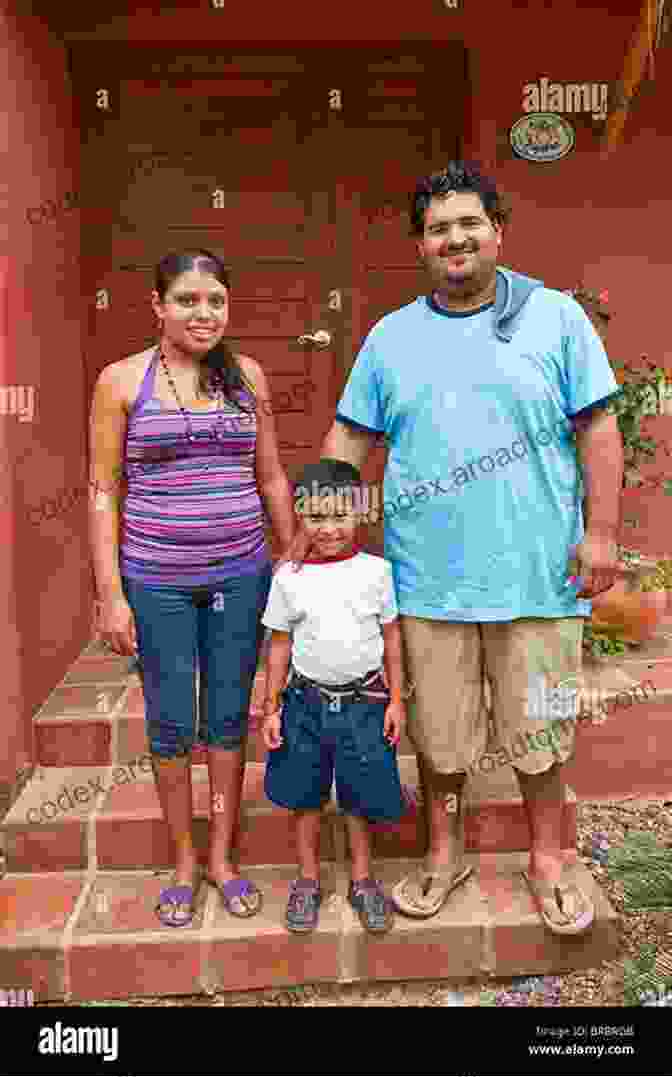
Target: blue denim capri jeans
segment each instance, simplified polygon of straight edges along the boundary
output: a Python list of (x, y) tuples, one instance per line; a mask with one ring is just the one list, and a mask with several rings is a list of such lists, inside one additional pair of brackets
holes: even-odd
[[(247, 736), (249, 702), (264, 632), (261, 621), (270, 589), (272, 570), (269, 564), (259, 573), (231, 578), (214, 585), (178, 587), (148, 586), (124, 577), (122, 585), (136, 622), (139, 668), (145, 699), (147, 734), (152, 754), (166, 758), (188, 755), (195, 742), (232, 750), (242, 746)], [(198, 704), (196, 697), (196, 670), (200, 673)]]

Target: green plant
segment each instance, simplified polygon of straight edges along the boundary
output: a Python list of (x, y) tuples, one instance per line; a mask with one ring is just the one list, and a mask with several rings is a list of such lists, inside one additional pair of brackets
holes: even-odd
[(621, 844), (609, 851), (608, 870), (613, 879), (622, 882), (624, 890), (624, 903), (627, 911), (655, 908), (672, 908), (672, 849), (660, 845), (653, 834), (644, 831), (627, 834)]
[(642, 555), (639, 551), (630, 549), (618, 545), (617, 553), (619, 562), (630, 567), (638, 566), (642, 560)]
[(627, 650), (627, 646), (625, 642), (617, 637), (611, 636), (604, 632), (595, 631), (589, 623), (584, 624), (583, 643), (584, 649), (597, 658), (613, 656), (619, 654), (624, 654)]
[(661, 568), (659, 563), (655, 571), (644, 577), (640, 582), (638, 589), (644, 592), (658, 591), (665, 590), (666, 586), (667, 576), (665, 572)]
[(666, 590), (672, 589), (672, 559), (662, 559), (658, 561), (658, 569), (662, 575), (664, 582), (664, 586)]
[[(665, 590), (672, 589), (672, 559), (658, 559), (650, 572), (639, 579), (635, 584), (634, 589), (645, 592)], [(619, 546), (617, 553), (619, 563), (628, 567), (636, 567), (642, 564), (644, 559), (639, 552)]]
[(661, 396), (666, 382), (665, 370), (650, 362), (644, 354), (641, 358), (649, 369), (649, 376), (641, 376), (641, 372), (620, 361), (612, 361), (612, 368), (633, 375), (639, 375), (636, 380), (622, 382), (620, 395), (608, 404), (609, 413), (616, 415), (624, 445), (625, 463), (634, 467), (643, 456), (654, 457), (658, 444), (651, 438), (644, 438), (641, 434), (641, 422), (646, 416), (659, 414)]
[[(607, 410), (616, 416), (623, 442), (625, 463), (624, 486), (631, 480), (638, 463), (644, 458), (653, 458), (659, 450), (668, 460), (672, 455), (672, 451), (668, 445), (642, 436), (641, 429), (642, 420), (647, 416), (659, 414), (661, 400), (664, 394), (667, 380), (666, 371), (642, 355), (642, 360), (650, 372), (643, 377), (641, 370), (636, 370), (625, 363), (612, 361), (615, 370), (637, 376), (637, 380), (622, 380), (620, 395), (610, 402)], [(646, 476), (636, 475), (635, 485), (652, 489), (662, 489), (666, 495), (672, 495), (672, 481), (664, 471)], [(628, 520), (629, 525), (636, 527), (640, 521), (635, 517)]]
[(651, 991), (656, 995), (672, 987), (672, 977), (662, 978), (654, 971), (658, 952), (655, 944), (642, 944), (640, 951), (635, 958), (625, 960), (623, 966), (623, 991), (625, 1004), (631, 1006), (637, 1006), (642, 1004), (642, 996)]
[(479, 998), (479, 1004), (483, 1006), (496, 1006), (497, 992), (498, 991), (490, 989), (485, 989), (481, 991)]
[[(667, 457), (672, 456), (672, 452), (665, 444), (659, 445), (654, 439), (641, 436), (641, 423), (646, 416), (660, 414), (668, 376), (664, 368), (649, 360), (647, 354), (642, 354), (638, 369), (617, 359), (610, 361), (622, 392), (607, 405), (607, 410), (617, 417), (618, 426), (623, 440), (625, 461), (624, 487), (629, 484), (662, 489), (665, 494), (672, 495), (672, 480), (664, 473), (643, 477), (634, 473), (638, 463), (642, 458), (652, 458), (660, 448)], [(606, 346), (607, 327), (611, 316), (608, 310), (609, 295), (607, 291), (598, 292), (587, 289), (581, 281), (576, 287), (567, 291), (582, 307)], [(629, 525), (636, 527), (639, 522), (636, 517), (628, 520)]]

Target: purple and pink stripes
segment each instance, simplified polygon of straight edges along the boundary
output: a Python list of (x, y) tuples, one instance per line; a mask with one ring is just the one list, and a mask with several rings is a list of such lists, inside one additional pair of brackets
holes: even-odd
[[(255, 478), (255, 458), (257, 425), (255, 412), (242, 412), (226, 402), (217, 424), (221, 439), (212, 440), (217, 410), (187, 412), (197, 441), (189, 443), (185, 421), (179, 409), (167, 409), (153, 394), (158, 351), (148, 366), (137, 400), (129, 416), (125, 454), (125, 472), (129, 490), (123, 506), (120, 563), (122, 575), (149, 586), (208, 586), (229, 577), (259, 572), (270, 559), (264, 533), (264, 516)], [(246, 407), (253, 407), (253, 395), (242, 389), (237, 396)]]

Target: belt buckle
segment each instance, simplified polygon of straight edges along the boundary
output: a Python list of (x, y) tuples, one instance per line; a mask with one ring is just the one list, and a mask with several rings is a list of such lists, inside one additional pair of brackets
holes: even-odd
[(329, 711), (334, 712), (341, 712), (341, 698), (340, 694), (334, 694), (328, 693), (329, 697), (328, 707)]

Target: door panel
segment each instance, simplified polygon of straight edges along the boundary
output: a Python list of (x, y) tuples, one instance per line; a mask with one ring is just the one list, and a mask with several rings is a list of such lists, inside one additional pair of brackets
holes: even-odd
[[(349, 161), (366, 161), (366, 166), (349, 178), (350, 184), (357, 184), (360, 192), (357, 264), (353, 267), (360, 295), (359, 332), (362, 339), (376, 320), (384, 314), (401, 306), (427, 290), (427, 281), (418, 261), (414, 240), (410, 235), (410, 196), (417, 180), (422, 176), (445, 165), (457, 149), (457, 138), (453, 133), (453, 145), (445, 156), (437, 150), (436, 130), (443, 122), (439, 109), (423, 91), (423, 83), (416, 79), (404, 83), (375, 84), (356, 99), (356, 115), (348, 120)], [(387, 95), (382, 114), (379, 97), (386, 89)]]
[(325, 218), (324, 196), (311, 189), (311, 173), (304, 165), (311, 148), (311, 117), (295, 86), (285, 79), (171, 80), (124, 80), (119, 87), (119, 114), (116, 126), (116, 174), (111, 179), (121, 226), (112, 230), (110, 268), (100, 286), (109, 291), (110, 309), (96, 311), (93, 344), (97, 370), (156, 341), (155, 320), (150, 303), (154, 267), (167, 252), (203, 246), (222, 257), (231, 275), (231, 319), (226, 333), (233, 348), (258, 360), (269, 379), (283, 461), (290, 474), (314, 456), (330, 422), (334, 351), (320, 352), (297, 342), (297, 337), (313, 330), (321, 319), (325, 300), (314, 241)]
[[(198, 246), (221, 255), (231, 275), (231, 321), (227, 334), (234, 348), (259, 360), (269, 380), (277, 422), (282, 461), (291, 478), (304, 463), (317, 458), (322, 438), (332, 424), (335, 405), (364, 336), (376, 320), (422, 293), (426, 286), (409, 233), (408, 199), (416, 178), (458, 156), (464, 74), (463, 51), (457, 47), (436, 53), (362, 52), (344, 66), (342, 51), (330, 57), (306, 52), (294, 73), (269, 59), (266, 75), (261, 56), (255, 58), (248, 78), (228, 68), (213, 76), (213, 55), (188, 77), (165, 68), (162, 78), (140, 78), (137, 57), (115, 63), (105, 75), (92, 57), (80, 61), (82, 99), (94, 100), (93, 86), (110, 85), (115, 109), (103, 117), (93, 111), (84, 124), (83, 174), (92, 194), (83, 205), (83, 259), (96, 291), (107, 290), (110, 306), (92, 313), (88, 365), (92, 381), (104, 365), (143, 349), (157, 339), (150, 301), (154, 267), (167, 252)], [(332, 332), (332, 345), (324, 350), (296, 342), (299, 336), (323, 328)], [(381, 477), (386, 453), (382, 447), (372, 452), (365, 468), (366, 478)], [(329, 108), (330, 87), (342, 88), (342, 110)], [(327, 302), (332, 290), (340, 292), (340, 310)], [(162, 71), (148, 57), (143, 58), (144, 69)]]
[[(347, 95), (352, 104), (346, 119), (347, 153), (343, 156), (350, 166), (343, 182), (342, 216), (349, 217), (353, 236), (350, 267), (353, 299), (351, 332), (352, 352), (351, 364), (371, 326), (386, 314), (406, 304), (427, 291), (427, 281), (410, 234), (410, 196), (418, 178), (444, 166), (451, 157), (459, 156), (459, 126), (446, 101), (461, 100), (461, 93), (451, 99), (448, 84), (435, 93), (432, 78), (414, 76), (406, 78), (373, 79)], [(368, 457), (363, 473), (368, 481), (382, 483), (388, 451), (380, 443)], [(371, 549), (383, 553), (383, 518), (371, 530)]]

